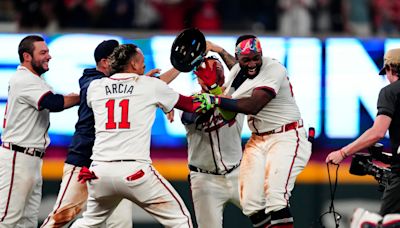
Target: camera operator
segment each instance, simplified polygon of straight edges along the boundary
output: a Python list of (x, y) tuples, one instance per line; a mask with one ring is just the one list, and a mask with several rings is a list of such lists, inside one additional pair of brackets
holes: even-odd
[(397, 151), (400, 143), (400, 82), (399, 78), (400, 74), (400, 48), (398, 49), (392, 49), (387, 52), (384, 57), (384, 66), (378, 74), (386, 76), (390, 83), (390, 84), (381, 89), (377, 104), (378, 113), (376, 118), (372, 127), (365, 131), (361, 136), (351, 143), (338, 150), (331, 152), (327, 157), (325, 162), (330, 163), (338, 164), (347, 157), (355, 153), (372, 145), (385, 136), (388, 129), (389, 131), (392, 153), (391, 167), (392, 172), (390, 175), (390, 184), (386, 186), (383, 194), (380, 212), (382, 216), (392, 213), (400, 213), (400, 156)]

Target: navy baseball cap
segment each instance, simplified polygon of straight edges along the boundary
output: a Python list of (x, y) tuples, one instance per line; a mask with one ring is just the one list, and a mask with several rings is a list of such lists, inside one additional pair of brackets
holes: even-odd
[(119, 46), (119, 42), (117, 40), (113, 40), (106, 40), (100, 43), (96, 48), (94, 52), (94, 57), (97, 64), (101, 59), (108, 58), (108, 56), (110, 56), (115, 48)]

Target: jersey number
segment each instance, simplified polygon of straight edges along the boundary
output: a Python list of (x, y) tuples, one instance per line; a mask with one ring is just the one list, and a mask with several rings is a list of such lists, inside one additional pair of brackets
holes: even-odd
[[(118, 123), (118, 128), (121, 129), (129, 129), (130, 127), (130, 123), (128, 120), (129, 105), (129, 101), (128, 99), (124, 99), (119, 102), (119, 106), (121, 107), (121, 122)], [(105, 105), (108, 110), (108, 121), (106, 124), (106, 129), (115, 129), (117, 128), (117, 124), (115, 121), (114, 116), (115, 100), (111, 99), (107, 101)]]

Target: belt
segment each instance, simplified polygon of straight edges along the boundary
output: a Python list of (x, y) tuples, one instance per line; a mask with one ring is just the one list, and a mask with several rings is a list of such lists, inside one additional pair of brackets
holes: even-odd
[(264, 136), (273, 134), (278, 133), (282, 133), (291, 130), (303, 127), (303, 121), (301, 120), (299, 120), (288, 124), (286, 124), (276, 129), (261, 133), (253, 133), (256, 135), (260, 136)]
[(138, 160), (132, 159), (121, 159), (119, 160), (115, 160), (101, 161), (99, 162), (134, 162)]
[(204, 173), (208, 174), (219, 175), (224, 175), (228, 174), (237, 168), (240, 164), (240, 162), (231, 168), (222, 173), (217, 173), (219, 172), (205, 170), (189, 164), (189, 170), (191, 171)]
[(22, 147), (14, 144), (8, 143), (4, 143), (3, 142), (2, 147), (13, 151), (19, 152), (32, 156), (41, 158), (44, 156), (45, 152), (44, 150), (40, 150), (35, 148)]

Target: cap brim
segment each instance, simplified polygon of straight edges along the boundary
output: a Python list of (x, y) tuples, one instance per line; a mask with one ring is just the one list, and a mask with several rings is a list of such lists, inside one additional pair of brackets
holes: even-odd
[(382, 67), (380, 71), (379, 70), (379, 75), (385, 75), (386, 73), (385, 67), (386, 66)]

